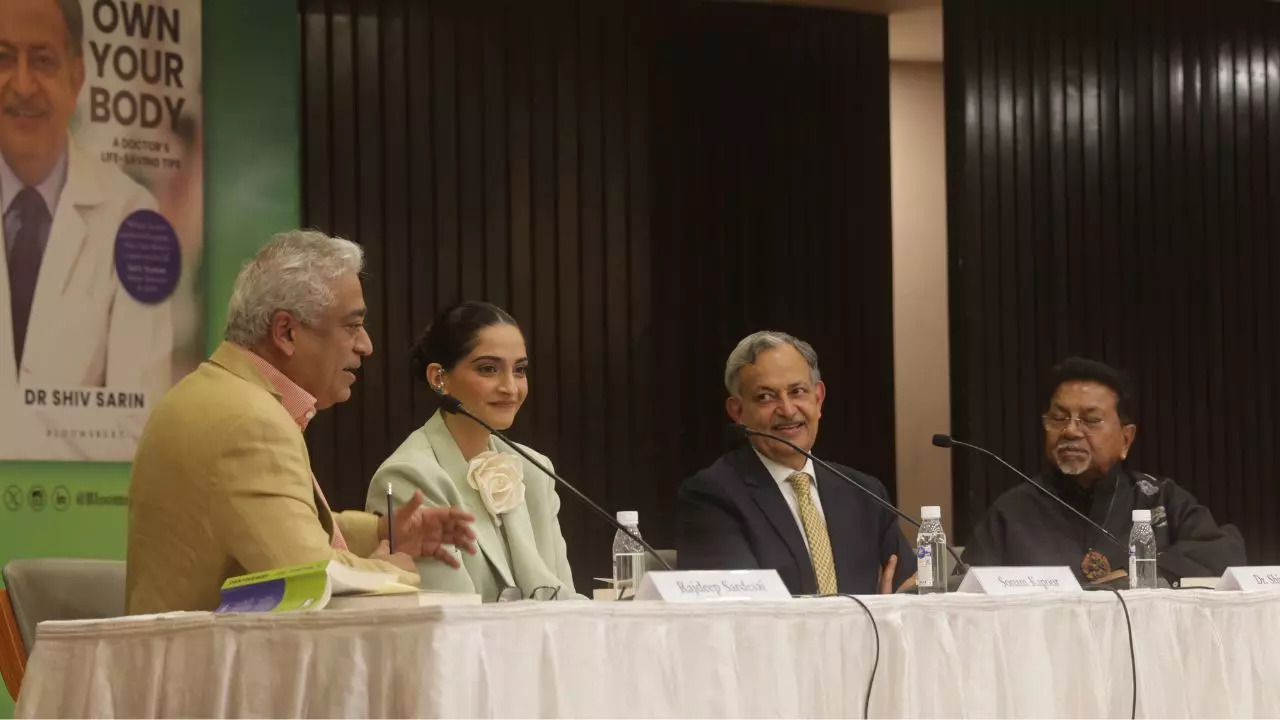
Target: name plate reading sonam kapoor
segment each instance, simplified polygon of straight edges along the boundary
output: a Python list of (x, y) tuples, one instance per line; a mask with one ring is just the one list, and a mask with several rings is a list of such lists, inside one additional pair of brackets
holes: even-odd
[(1055, 567), (970, 567), (959, 588), (959, 592), (966, 592), (993, 595), (1020, 594), (1046, 592), (1081, 592), (1081, 586), (1069, 568), (1065, 566)]

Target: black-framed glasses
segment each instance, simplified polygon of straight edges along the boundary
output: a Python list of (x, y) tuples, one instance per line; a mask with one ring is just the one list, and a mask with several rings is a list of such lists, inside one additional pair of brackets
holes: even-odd
[(1092, 434), (1097, 432), (1107, 425), (1107, 420), (1096, 417), (1082, 417), (1062, 415), (1051, 413), (1041, 416), (1043, 426), (1046, 430), (1056, 432), (1064, 432), (1074, 422), (1083, 434)]
[[(529, 599), (537, 601), (553, 601), (557, 599), (560, 588), (559, 586), (540, 586), (533, 589)], [(508, 586), (499, 591), (496, 600), (498, 602), (507, 602), (518, 601), (526, 599), (521, 588), (517, 586)]]

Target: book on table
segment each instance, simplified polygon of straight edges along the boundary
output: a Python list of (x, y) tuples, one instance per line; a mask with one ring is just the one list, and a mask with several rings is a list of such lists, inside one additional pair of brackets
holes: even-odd
[(325, 609), (359, 609), (464, 604), (480, 604), (479, 594), (423, 591), (416, 587), (397, 582), (393, 574), (353, 568), (335, 561), (322, 561), (229, 578), (222, 586), (220, 604), (215, 612), (268, 612), (311, 611)]

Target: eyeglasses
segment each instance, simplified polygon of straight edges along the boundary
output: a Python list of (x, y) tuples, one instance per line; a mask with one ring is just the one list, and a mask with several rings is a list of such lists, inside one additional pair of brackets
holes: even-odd
[[(559, 586), (540, 586), (533, 589), (529, 599), (537, 601), (553, 601), (557, 599), (560, 588)], [(525, 599), (522, 589), (517, 586), (508, 586), (499, 591), (496, 602), (506, 602), (519, 601)]]
[(1041, 416), (1043, 426), (1047, 431), (1064, 432), (1073, 422), (1077, 423), (1080, 431), (1086, 434), (1092, 434), (1101, 430), (1108, 423), (1105, 419), (1093, 417), (1081, 417), (1046, 414)]

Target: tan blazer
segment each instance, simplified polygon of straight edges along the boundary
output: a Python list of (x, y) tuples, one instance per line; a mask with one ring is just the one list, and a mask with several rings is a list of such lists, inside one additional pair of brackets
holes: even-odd
[[(538, 586), (561, 587), (557, 599), (584, 599), (575, 593), (572, 574), (558, 520), (560, 504), (553, 480), (495, 438), (491, 438), (489, 449), (511, 454), (524, 464), (525, 502), (505, 515), (500, 528), (486, 510), (479, 494), (466, 480), (468, 465), (439, 412), (435, 413), (423, 427), (411, 434), (374, 474), (365, 506), (372, 511), (386, 505), (386, 485), (390, 481), (395, 503), (405, 503), (417, 489), (423, 491), (426, 505), (462, 507), (476, 516), (477, 554), (458, 553), (463, 566), (456, 570), (436, 561), (419, 560), (418, 567), (424, 589), (479, 593), (484, 602), (494, 601), (502, 588), (519, 586), (527, 599)], [(548, 468), (553, 467), (547, 458), (521, 445)]]
[[(139, 443), (131, 475), (125, 611), (131, 614), (184, 610), (212, 610), (218, 605), (222, 583), (231, 576), (332, 559), (353, 567), (394, 573), (401, 582), (418, 585), (417, 573), (406, 573), (385, 562), (365, 559), (377, 546), (377, 517), (360, 511), (331, 515), (316, 498), (305, 439), (268, 381), (261, 376), (243, 350), (224, 342), (211, 357), (172, 389), (153, 411)], [(334, 551), (330, 544), (335, 516), (351, 551)]]

